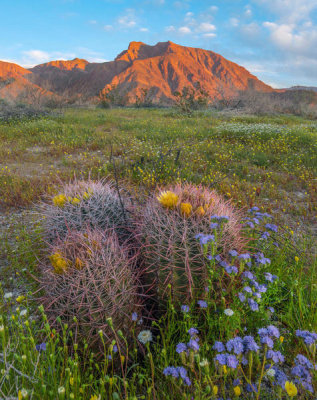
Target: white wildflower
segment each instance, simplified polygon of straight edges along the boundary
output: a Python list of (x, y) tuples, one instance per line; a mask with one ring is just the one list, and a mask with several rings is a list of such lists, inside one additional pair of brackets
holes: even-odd
[(138, 340), (142, 343), (145, 344), (151, 341), (152, 341), (152, 334), (150, 330), (144, 330), (140, 332), (138, 336)]
[(231, 309), (228, 309), (224, 310), (224, 312), (227, 316), (231, 317), (234, 313), (235, 312)]

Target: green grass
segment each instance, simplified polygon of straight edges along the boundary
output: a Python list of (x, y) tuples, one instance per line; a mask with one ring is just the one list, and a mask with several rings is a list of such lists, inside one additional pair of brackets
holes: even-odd
[(116, 109), (98, 110), (68, 110), (61, 116), (0, 125), (0, 201), (3, 206), (26, 206), (36, 201), (59, 180), (67, 180), (74, 176), (81, 177), (105, 177), (113, 174), (113, 161), (109, 159), (112, 150), (118, 175), (133, 186), (150, 188), (176, 180), (183, 180), (210, 185), (240, 206), (249, 206), (256, 203), (276, 212), (293, 227), (298, 223), (310, 227), (316, 217), (317, 201), (316, 183), (317, 157), (317, 132), (315, 123), (301, 118), (289, 116), (265, 117), (222, 115), (218, 113), (198, 112), (191, 118), (184, 117), (169, 110)]
[[(255, 334), (258, 328), (273, 324), (279, 328), (285, 341), (276, 341), (275, 349), (284, 353), (288, 372), (297, 354), (303, 354), (316, 363), (316, 348), (308, 348), (295, 334), (297, 328), (317, 332), (316, 241), (317, 188), (317, 123), (294, 116), (239, 116), (208, 112), (196, 112), (189, 118), (168, 109), (75, 109), (65, 111), (65, 115), (0, 124), (0, 207), (9, 217), (4, 218), (4, 227), (0, 227), (0, 268), (2, 288), (0, 295), (0, 398), (23, 398), (24, 393), (28, 399), (100, 399), (193, 399), (203, 400), (226, 396), (234, 400), (233, 383), (236, 372), (230, 370), (227, 377), (214, 367), (212, 346), (216, 340), (228, 340), (236, 335)], [(214, 188), (239, 208), (249, 208), (255, 205), (274, 216), (274, 223), (279, 223), (279, 234), (261, 249), (272, 262), (260, 269), (257, 273), (271, 272), (279, 277), (266, 293), (259, 313), (250, 313), (241, 308), (236, 297), (239, 285), (228, 294), (215, 293), (213, 300), (221, 312), (215, 314), (198, 308), (196, 301), (191, 304), (188, 316), (178, 312), (171, 303), (157, 321), (144, 326), (153, 332), (154, 338), (148, 347), (137, 345), (137, 326), (132, 336), (129, 356), (123, 359), (111, 352), (112, 347), (107, 345), (99, 358), (85, 346), (77, 346), (75, 333), (58, 320), (59, 330), (49, 324), (44, 313), (38, 308), (37, 268), (44, 244), (41, 235), (41, 227), (32, 213), (38, 200), (57, 191), (56, 186), (72, 178), (112, 178), (115, 171), (124, 186), (140, 200), (154, 188), (178, 181), (201, 183)], [(200, 350), (185, 361), (175, 351), (177, 343), (190, 340), (187, 331), (192, 325), (199, 328)], [(180, 380), (164, 376), (163, 369), (170, 365), (185, 365), (192, 381), (191, 387), (185, 387)], [(254, 361), (254, 382), (258, 382), (264, 360), (262, 351)], [(260, 399), (271, 399), (274, 386), (266, 380)], [(226, 319), (222, 312), (223, 300), (236, 311), (232, 319)], [(47, 351), (36, 352), (35, 344), (47, 342)], [(286, 391), (275, 391), (274, 398), (288, 399)], [(313, 399), (314, 395), (300, 390), (299, 399)], [(240, 398), (256, 399), (255, 395), (246, 394), (244, 387)], [(316, 370), (313, 374), (313, 386), (317, 389)], [(274, 307), (275, 312), (272, 316), (267, 311), (268, 306)], [(215, 384), (219, 390), (218, 396), (212, 395)], [(205, 358), (210, 362), (208, 368), (201, 363)], [(12, 292), (12, 298), (4, 299), (3, 295)], [(106, 357), (113, 355), (114, 364)], [(26, 296), (17, 302), (18, 295)], [(25, 213), (18, 213), (21, 206)], [(275, 239), (280, 247), (272, 244)]]

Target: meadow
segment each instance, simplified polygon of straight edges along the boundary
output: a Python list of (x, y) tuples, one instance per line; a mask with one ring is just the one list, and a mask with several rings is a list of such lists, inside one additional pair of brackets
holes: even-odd
[[(172, 109), (72, 109), (38, 118), (0, 122), (0, 295), (0, 398), (9, 399), (236, 399), (314, 399), (317, 388), (316, 371), (317, 321), (316, 248), (317, 220), (317, 121), (289, 115), (259, 116), (197, 110), (189, 118)], [(72, 259), (78, 273), (82, 271), (83, 247), (88, 249), (90, 264), (99, 266), (101, 247), (115, 253), (108, 263), (117, 265), (116, 250), (120, 252), (122, 227), (131, 232), (136, 224), (141, 248), (139, 256), (121, 255), (136, 270), (147, 264), (145, 276), (137, 276), (137, 282), (158, 279), (155, 295), (148, 293), (145, 284), (141, 294), (142, 302), (118, 295), (123, 289), (113, 283), (109, 290), (119, 290), (108, 303), (120, 299), (100, 321), (94, 321), (89, 331), (85, 310), (72, 303), (71, 310), (62, 308), (71, 301), (65, 294), (74, 282), (66, 280), (68, 261)], [(114, 210), (108, 218), (120, 217), (121, 197), (128, 200), (128, 221), (124, 212), (117, 233), (119, 242), (94, 233), (97, 221), (102, 230), (107, 208), (101, 218), (97, 212), (110, 200), (100, 200), (109, 191)], [(90, 210), (95, 222), (81, 237), (73, 233), (68, 242), (61, 240), (67, 229), (57, 227), (60, 221), (70, 221), (81, 209)], [(59, 318), (57, 309), (52, 310), (55, 296), (61, 300), (59, 305), (65, 312)], [(103, 279), (118, 283), (121, 279), (102, 275)], [(91, 290), (99, 297), (98, 285), (94, 284)], [(88, 186), (81, 191), (79, 181), (86, 181)], [(61, 279), (65, 285), (50, 291)], [(167, 273), (174, 265), (178, 267), (171, 275)], [(95, 207), (96, 193), (101, 206)], [(76, 291), (85, 279), (81, 276)], [(193, 282), (187, 270), (192, 268)], [(106, 186), (108, 181), (112, 182), (111, 190)], [(75, 181), (75, 187), (66, 185)]]

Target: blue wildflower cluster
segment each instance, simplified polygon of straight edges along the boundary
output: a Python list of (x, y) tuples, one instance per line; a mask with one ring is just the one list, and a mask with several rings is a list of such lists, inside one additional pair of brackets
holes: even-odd
[(168, 366), (163, 370), (163, 374), (166, 376), (171, 376), (174, 378), (180, 378), (185, 385), (190, 386), (191, 384), (191, 382), (187, 374), (187, 370), (183, 367), (182, 366), (180, 367)]
[(198, 330), (193, 327), (188, 330), (188, 334), (190, 335), (190, 339), (188, 343), (186, 344), (181, 342), (177, 344), (176, 349), (176, 353), (180, 354), (184, 353), (189, 354), (190, 349), (191, 350), (195, 352), (199, 351), (200, 345), (199, 347), (199, 343)]

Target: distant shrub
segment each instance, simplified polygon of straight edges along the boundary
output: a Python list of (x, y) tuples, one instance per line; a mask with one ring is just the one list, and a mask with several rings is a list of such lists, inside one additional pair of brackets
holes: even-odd
[(0, 99), (0, 122), (8, 123), (8, 122), (17, 120), (34, 119), (39, 118), (45, 116), (52, 115), (52, 113), (42, 107), (39, 107), (22, 103), (11, 103), (3, 99)]
[(196, 82), (191, 88), (187, 86), (183, 87), (181, 92), (177, 91), (174, 92), (175, 102), (176, 107), (183, 113), (190, 115), (194, 111), (202, 108), (207, 106), (209, 102), (210, 98), (209, 93), (202, 88), (200, 83)]
[(43, 294), (41, 301), (51, 323), (56, 326), (56, 318), (60, 318), (62, 322), (67, 324), (79, 342), (86, 341), (90, 347), (101, 346), (100, 334), (99, 330), (103, 331), (104, 339), (108, 346), (115, 337), (114, 333), (109, 324), (108, 318), (112, 319), (113, 328), (117, 333), (120, 328), (124, 334), (128, 334), (132, 324), (131, 316), (134, 311), (139, 312), (141, 305), (139, 294), (140, 289), (134, 269), (136, 260), (128, 255), (128, 248), (123, 249), (119, 244), (116, 234), (112, 232), (103, 233), (96, 230), (88, 232), (69, 232), (63, 241), (59, 240), (53, 245), (49, 246), (47, 256), (40, 266), (41, 274), (41, 287)]
[(119, 90), (119, 88), (115, 85), (109, 85), (99, 92), (99, 106), (103, 108), (110, 108), (113, 106), (125, 106), (129, 103), (129, 99), (128, 92)]
[(230, 221), (223, 226), (223, 230), (218, 247), (224, 255), (231, 249), (241, 250), (245, 243), (241, 233), (240, 217), (229, 202), (225, 200), (215, 192), (202, 187), (189, 184), (179, 185), (168, 187), (165, 191), (161, 191), (158, 197), (154, 195), (149, 198), (142, 211), (142, 221), (140, 227), (140, 233), (144, 243), (143, 252), (146, 284), (152, 288), (152, 292), (158, 296), (159, 301), (166, 300), (169, 284), (171, 289), (172, 300), (177, 302), (191, 300), (197, 291), (201, 291), (206, 285), (207, 273), (204, 252), (196, 236), (202, 233), (207, 234), (213, 234), (210, 224), (212, 215), (227, 216)]
[(59, 194), (49, 199), (49, 202), (43, 203), (40, 207), (40, 212), (44, 217), (44, 226), (45, 236), (47, 240), (52, 241), (65, 238), (68, 232), (71, 230), (83, 231), (87, 229), (96, 229), (105, 230), (114, 228), (118, 236), (120, 242), (124, 242), (131, 237), (131, 232), (133, 224), (127, 206), (129, 199), (120, 192), (116, 191), (111, 183), (87, 181), (75, 181), (64, 186)]

